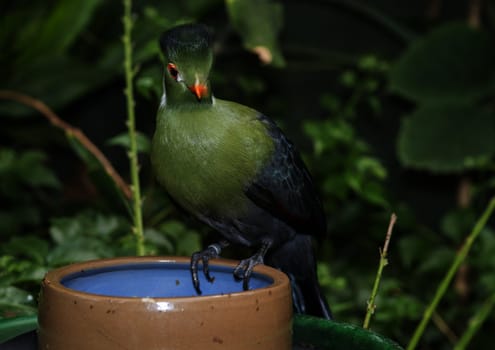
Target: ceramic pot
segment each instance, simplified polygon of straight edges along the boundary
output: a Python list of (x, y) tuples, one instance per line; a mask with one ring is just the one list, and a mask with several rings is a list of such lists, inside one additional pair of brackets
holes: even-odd
[(202, 295), (198, 297), (192, 285), (189, 269), (189, 258), (175, 257), (131, 257), (92, 261), (70, 265), (48, 272), (43, 280), (40, 298), (38, 321), (38, 337), (39, 349), (62, 350), (101, 350), (128, 349), (151, 350), (165, 349), (184, 350), (198, 349), (267, 350), (291, 350), (292, 305), (289, 281), (284, 273), (266, 266), (257, 266), (250, 282), (250, 290), (242, 291), (242, 282), (234, 280), (232, 272), (237, 262), (220, 259), (211, 260), (210, 269), (215, 281), (210, 283), (200, 274)]

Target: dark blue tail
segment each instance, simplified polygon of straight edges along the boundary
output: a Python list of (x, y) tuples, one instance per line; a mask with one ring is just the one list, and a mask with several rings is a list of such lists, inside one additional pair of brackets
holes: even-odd
[(316, 272), (316, 263), (310, 236), (299, 234), (293, 239), (281, 246), (271, 251), (267, 255), (265, 260), (266, 264), (272, 266), (281, 270), (288, 275), (291, 281), (294, 309), (296, 313), (305, 314), (327, 319), (332, 319), (332, 314), (324, 296), (321, 291)]

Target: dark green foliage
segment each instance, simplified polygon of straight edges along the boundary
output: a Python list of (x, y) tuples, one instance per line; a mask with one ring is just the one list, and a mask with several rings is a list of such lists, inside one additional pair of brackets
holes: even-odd
[[(78, 0), (76, 1), (58, 1), (49, 6), (42, 4), (29, 4), (30, 12), (21, 7), (13, 9), (12, 13), (4, 12), (1, 19), (4, 23), (0, 38), (3, 43), (12, 43), (2, 49), (3, 53), (0, 57), (0, 66), (7, 69), (2, 73), (3, 79), (2, 87), (23, 91), (41, 99), (51, 106), (56, 108), (62, 106), (88, 92), (93, 88), (100, 85), (110, 77), (119, 71), (99, 64), (89, 66), (87, 61), (70, 53), (70, 49), (85, 31), (95, 12), (103, 2), (99, 0)], [(27, 113), (25, 108), (21, 109), (17, 106), (6, 108), (2, 107), (2, 113), (7, 114)], [(63, 81), (71, 82), (61, 88)]]
[(456, 23), (449, 23), (434, 30), (425, 37), (416, 40), (396, 63), (390, 75), (390, 89), (418, 102), (418, 108), (410, 117), (403, 120), (399, 140), (398, 150), (400, 160), (406, 166), (438, 172), (457, 172), (472, 168), (483, 168), (494, 154), (495, 112), (482, 101), (495, 92), (495, 48), (492, 44), (492, 38), (485, 32), (473, 29), (464, 24)]
[[(495, 61), (493, 1), (486, 1), (479, 30), (464, 25), (466, 1), (445, 2), (434, 20), (423, 16), (427, 11), (422, 2), (409, 2), (402, 11), (392, 2), (369, 3), (363, 0), (290, 2), (273, 1), (155, 0), (134, 4), (134, 48), (140, 157), (146, 244), (147, 254), (186, 255), (215, 240), (215, 234), (182, 214), (156, 186), (148, 163), (148, 146), (161, 93), (163, 72), (157, 39), (164, 30), (195, 19), (215, 28), (216, 64), (212, 84), (218, 97), (234, 100), (253, 107), (276, 119), (298, 146), (314, 176), (328, 216), (329, 236), (317, 239), (319, 276), (337, 320), (361, 325), (391, 211), (398, 216), (371, 328), (405, 346), (437, 285), (494, 191), (495, 115)], [(127, 204), (98, 162), (74, 137), (54, 129), (30, 108), (0, 99), (0, 318), (35, 313), (40, 281), (46, 271), (74, 261), (134, 254), (136, 248)], [(21, 1), (0, 5), (0, 88), (28, 93), (48, 104), (61, 118), (82, 129), (128, 182), (123, 89), (121, 3), (92, 0), (61, 0), (46, 2)], [(463, 333), (469, 319), (495, 291), (495, 233), (492, 222), (481, 233), (463, 267), (436, 312), (457, 337)], [(420, 349), (452, 349), (449, 339), (438, 326), (438, 319), (429, 325), (421, 343)], [(472, 349), (491, 349), (495, 317), (491, 314), (472, 342)], [(265, 45), (273, 56), (272, 67), (260, 64), (258, 58), (242, 49)]]
[(0, 164), (1, 190), (4, 195), (11, 197), (16, 197), (22, 185), (29, 186), (33, 188), (39, 187), (52, 188), (58, 188), (60, 183), (51, 170), (46, 167), (43, 163), (46, 157), (42, 152), (36, 150), (19, 153), (11, 149), (4, 148), (0, 150)]
[(411, 45), (394, 66), (390, 78), (390, 89), (405, 95), (409, 98), (423, 102), (444, 102), (475, 101), (495, 91), (495, 48), (492, 44), (492, 38), (486, 33), (470, 28), (465, 23), (449, 23), (433, 30), (423, 38), (418, 39)]
[[(326, 120), (322, 122), (306, 122), (305, 131), (312, 138), (315, 155), (315, 164), (326, 165), (323, 169), (314, 169), (314, 174), (318, 175), (320, 171), (324, 171), (325, 177), (321, 187), (330, 200), (345, 201), (354, 194), (371, 203), (385, 207), (389, 206), (382, 183), (387, 173), (385, 168), (381, 165), (379, 160), (369, 155), (369, 146), (357, 137), (355, 131), (350, 123), (344, 120)], [(328, 210), (333, 211), (331, 206)]]
[(45, 154), (37, 150), (30, 150), (23, 152), (16, 152), (15, 150), (6, 148), (0, 148), (0, 195), (2, 199), (2, 205), (0, 208), (0, 238), (2, 241), (11, 235), (13, 236), (20, 233), (27, 228), (41, 224), (43, 211), (40, 206), (45, 203), (46, 197), (51, 190), (59, 189), (60, 185), (59, 181), (51, 170), (44, 163), (46, 158)]
[[(121, 218), (85, 211), (76, 216), (53, 219), (49, 231), (49, 239), (32, 235), (14, 236), (8, 240), (0, 247), (0, 293), (5, 293), (5, 298), (0, 298), (6, 305), (0, 309), (0, 316), (6, 317), (10, 311), (19, 314), (35, 312), (36, 298), (35, 289), (47, 271), (54, 268), (75, 262), (109, 257), (131, 255), (135, 252), (132, 241), (126, 240), (126, 235), (129, 231), (129, 224)], [(27, 287), (27, 290), (20, 290)]]
[(489, 109), (461, 103), (446, 104), (436, 103), (434, 104), (423, 104), (403, 121), (398, 140), (398, 154), (402, 163), (406, 166), (440, 172), (459, 172), (466, 169), (486, 167), (490, 162), (491, 157), (495, 154), (495, 114)]
[[(129, 137), (128, 133), (124, 133), (113, 137), (107, 141), (107, 145), (114, 145), (121, 146), (127, 149), (130, 143), (129, 141)], [(148, 137), (139, 132), (136, 134), (137, 144), (138, 152), (149, 153), (150, 149), (150, 141)]]

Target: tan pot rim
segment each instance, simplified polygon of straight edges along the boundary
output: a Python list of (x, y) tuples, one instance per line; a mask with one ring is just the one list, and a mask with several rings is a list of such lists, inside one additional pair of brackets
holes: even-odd
[[(110, 298), (117, 301), (120, 300), (130, 302), (134, 301), (141, 302), (142, 297), (113, 296), (89, 293), (72, 289), (63, 285), (62, 280), (74, 274), (83, 273), (90, 270), (136, 264), (159, 263), (168, 264), (172, 263), (183, 264), (190, 264), (190, 258), (181, 256), (145, 256), (141, 257), (134, 256), (122, 257), (102, 259), (80, 262), (61, 267), (47, 272), (42, 283), (50, 284), (50, 288), (59, 293), (67, 294), (94, 299), (108, 300)], [(275, 294), (287, 287), (288, 278), (284, 273), (280, 271), (265, 265), (259, 265), (254, 268), (254, 273), (267, 277), (273, 281), (271, 284), (265, 287), (245, 291), (211, 295), (199, 295), (187, 297), (152, 297), (156, 302), (170, 300), (183, 303), (198, 301), (198, 297), (203, 301), (225, 297), (233, 297), (240, 295), (247, 297), (255, 295), (261, 290), (271, 289)], [(216, 266), (235, 268), (239, 262), (235, 260), (219, 258), (210, 261), (210, 265), (213, 269)]]
[[(48, 272), (42, 284), (38, 318), (39, 323), (38, 334), (40, 349), (63, 350), (105, 350), (136, 349), (161, 350), (165, 348), (177, 350), (201, 349), (206, 350), (230, 349), (243, 350), (290, 350), (292, 341), (292, 305), (289, 278), (278, 270), (265, 266), (257, 266), (254, 272), (272, 280), (271, 284), (250, 290), (238, 292), (242, 287), (228, 292), (219, 287), (220, 294), (197, 296), (165, 296), (137, 297), (102, 295), (78, 290), (62, 284), (63, 279), (89, 271), (88, 276), (100, 269), (110, 272), (117, 270), (124, 270), (130, 265), (151, 264), (156, 268), (155, 263), (176, 263), (189, 267), (190, 261), (188, 257), (153, 256), (149, 257), (125, 257), (99, 260), (73, 264)], [(238, 265), (236, 261), (220, 259), (211, 260), (212, 274), (229, 271)], [(102, 283), (120, 283), (106, 280)], [(183, 278), (191, 278), (186, 272)], [(93, 287), (102, 286), (94, 282)], [(128, 285), (122, 285), (125, 291)], [(91, 285), (93, 281), (85, 280)]]

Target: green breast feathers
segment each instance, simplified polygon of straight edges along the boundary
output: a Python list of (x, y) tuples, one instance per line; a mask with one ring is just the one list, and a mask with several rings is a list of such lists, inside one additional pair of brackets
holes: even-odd
[(197, 107), (186, 106), (178, 107), (164, 107), (158, 113), (156, 130), (153, 140), (151, 158), (158, 180), (175, 200), (186, 209), (198, 213), (222, 216), (240, 216), (246, 208), (247, 199), (244, 195), (244, 189), (266, 163), (273, 151), (273, 142), (267, 133), (265, 125), (259, 121), (257, 112), (247, 107), (238, 104), (216, 99), (212, 105)]

